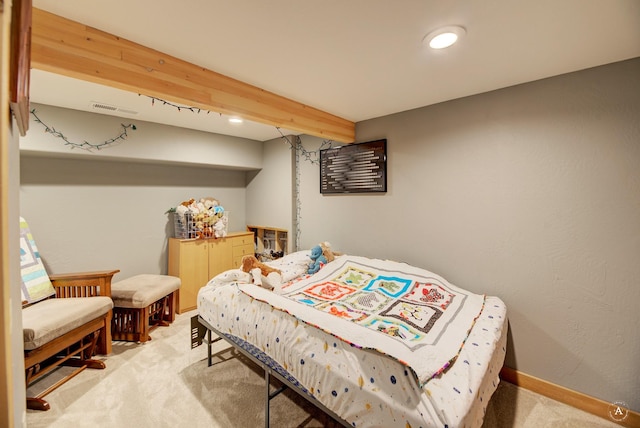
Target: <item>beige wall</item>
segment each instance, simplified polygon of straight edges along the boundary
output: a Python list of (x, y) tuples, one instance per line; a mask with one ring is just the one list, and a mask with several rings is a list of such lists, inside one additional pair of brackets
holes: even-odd
[[(327, 239), (337, 251), (404, 261), (430, 269), (465, 289), (500, 296), (508, 305), (510, 330), (507, 366), (607, 401), (624, 400), (633, 410), (640, 411), (640, 310), (640, 58), (358, 123), (356, 127), (357, 142), (388, 138), (388, 192), (384, 195), (320, 196), (318, 165), (301, 162), (301, 248), (308, 248)], [(304, 136), (306, 150), (315, 150), (321, 140)]]
[[(12, 375), (11, 379), (14, 411), (13, 419), (15, 426), (26, 426), (26, 393), (24, 379), (25, 368), (24, 366), (21, 306), (22, 302), (20, 288), (12, 285), (20, 284), (20, 258), (19, 245), (9, 245), (9, 260), (10, 264), (8, 269), (11, 287), (10, 292), (10, 307), (11, 329)], [(9, 158), (8, 185), (8, 218), (10, 222), (7, 229), (9, 243), (19, 243), (19, 172), (20, 168), (19, 153), (19, 137), (16, 123), (14, 119), (12, 129), (9, 135), (9, 143), (8, 154)]]

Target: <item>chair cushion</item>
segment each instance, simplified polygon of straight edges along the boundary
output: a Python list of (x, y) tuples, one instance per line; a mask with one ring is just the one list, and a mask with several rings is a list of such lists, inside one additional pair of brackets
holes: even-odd
[(22, 302), (33, 303), (39, 301), (55, 294), (55, 292), (41, 259), (36, 245), (28, 225), (26, 221), (21, 216), (20, 221), (20, 251), (21, 277), (22, 281), (21, 286)]
[(180, 288), (181, 284), (180, 278), (166, 275), (140, 274), (112, 284), (112, 297), (115, 307), (126, 308), (144, 308), (156, 301)]
[(44, 300), (22, 309), (22, 315), (24, 342), (24, 350), (31, 350), (35, 349), (109, 312), (113, 306), (112, 300), (105, 296), (97, 296), (93, 297), (65, 298), (56, 298)]

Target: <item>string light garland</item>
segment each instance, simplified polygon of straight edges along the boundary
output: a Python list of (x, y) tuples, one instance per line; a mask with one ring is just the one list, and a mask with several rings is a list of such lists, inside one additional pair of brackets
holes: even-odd
[(89, 151), (94, 149), (99, 150), (110, 146), (121, 140), (125, 140), (128, 135), (127, 131), (128, 129), (135, 130), (138, 128), (133, 124), (121, 124), (122, 132), (118, 135), (101, 143), (95, 144), (85, 141), (82, 143), (76, 143), (69, 141), (65, 135), (44, 123), (37, 115), (34, 108), (30, 112), (36, 122), (44, 126), (45, 128), (45, 132), (51, 134), (55, 137), (60, 138), (65, 142), (65, 145), (71, 146), (71, 149), (78, 148)]
[[(165, 100), (153, 96), (143, 95), (151, 100), (152, 107), (155, 103), (157, 101), (164, 105), (172, 107), (176, 109), (180, 112), (183, 110), (187, 110), (198, 114), (205, 110), (202, 109), (197, 107), (181, 105), (175, 104)], [(212, 113), (208, 110), (206, 110), (206, 114)], [(144, 94), (139, 94), (137, 95), (141, 96)]]
[(283, 134), (280, 128), (276, 127), (282, 138), (290, 147), (291, 150), (295, 150), (295, 179), (294, 184), (295, 206), (295, 217), (293, 220), (295, 231), (294, 251), (297, 251), (300, 247), (302, 213), (302, 202), (300, 196), (301, 169), (300, 164), (302, 160), (308, 161), (312, 164), (320, 164), (320, 151), (324, 149), (332, 148), (333, 141), (329, 140), (324, 140), (318, 149), (311, 151), (307, 150), (302, 144), (302, 140), (300, 136), (291, 136), (293, 140)]
[(297, 251), (300, 249), (301, 231), (302, 204), (300, 198), (300, 179), (301, 175), (300, 166), (300, 148), (304, 149), (302, 146), (301, 138), (296, 135), (295, 156), (295, 179), (294, 188), (296, 212), (293, 222), (295, 227), (295, 246), (294, 250)]
[(297, 154), (312, 164), (319, 164), (320, 160), (320, 151), (326, 149), (332, 148), (333, 140), (324, 140), (321, 144), (318, 149), (312, 151), (308, 151), (302, 144), (301, 138), (299, 136), (295, 137), (296, 139), (295, 143), (290, 141), (288, 137), (284, 135), (279, 127), (276, 127), (281, 136), (281, 138), (287, 142), (292, 150), (296, 150)]

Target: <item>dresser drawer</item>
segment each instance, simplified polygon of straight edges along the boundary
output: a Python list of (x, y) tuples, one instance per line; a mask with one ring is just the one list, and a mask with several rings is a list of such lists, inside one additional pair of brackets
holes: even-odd
[(252, 247), (252, 252), (253, 250), (253, 234), (249, 234), (245, 235), (232, 237), (232, 245), (235, 247), (243, 246), (247, 246), (248, 245)]
[(250, 244), (246, 244), (237, 246), (233, 246), (232, 255), (233, 253), (233, 259), (236, 259), (241, 258), (246, 255), (253, 255), (254, 253), (254, 246), (252, 242), (248, 243)]

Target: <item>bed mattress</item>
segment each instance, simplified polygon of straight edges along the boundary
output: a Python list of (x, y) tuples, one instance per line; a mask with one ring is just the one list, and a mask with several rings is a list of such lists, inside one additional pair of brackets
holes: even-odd
[[(481, 311), (475, 320), (455, 359), (443, 372), (424, 383), (420, 381), (405, 363), (375, 350), (360, 348), (293, 315), (247, 293), (246, 287), (254, 287), (243, 271), (231, 270), (218, 275), (200, 290), (198, 297), (198, 314), (219, 332), (236, 339), (235, 343), (248, 343), (278, 362), (300, 385), (303, 390), (354, 427), (481, 427), (489, 399), (496, 389), (506, 350), (507, 317), (505, 304), (498, 297), (486, 296)], [(283, 278), (289, 285), (306, 278), (306, 267), (309, 261), (308, 252), (303, 251), (288, 256), (271, 264), (283, 271)]]

